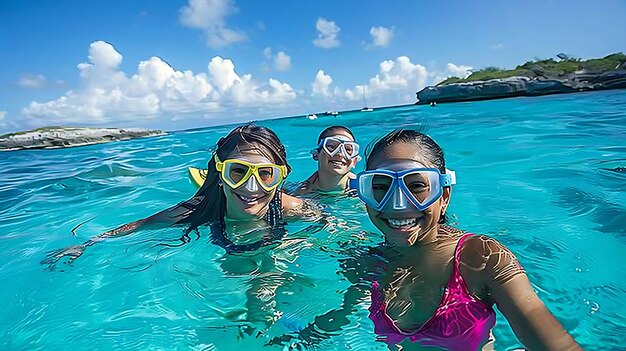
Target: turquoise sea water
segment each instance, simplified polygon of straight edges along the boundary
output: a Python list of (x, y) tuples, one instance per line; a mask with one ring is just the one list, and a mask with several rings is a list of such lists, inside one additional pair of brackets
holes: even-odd
[[(339, 307), (349, 283), (344, 279), (338, 262), (356, 247), (376, 245), (381, 239), (355, 198), (320, 198), (332, 216), (324, 228), (296, 222), (288, 225), (289, 236), (280, 247), (266, 247), (256, 253), (229, 255), (208, 241), (206, 230), (186, 244), (174, 248), (163, 244), (180, 244), (181, 228), (147, 231), (95, 244), (71, 265), (64, 262), (49, 270), (39, 263), (50, 250), (81, 243), (104, 230), (151, 214), (190, 197), (196, 191), (185, 173), (188, 166), (204, 167), (215, 142), (233, 127), (227, 126), (176, 132), (158, 137), (68, 149), (0, 152), (0, 301), (5, 302), (0, 315), (0, 350), (112, 349), (260, 350), (270, 337), (300, 329), (319, 315)], [(337, 123), (351, 128), (362, 145), (395, 127), (421, 125), (445, 148), (448, 167), (457, 171), (458, 184), (454, 188), (450, 212), (458, 228), (493, 236), (512, 249), (526, 269), (538, 295), (586, 350), (623, 349), (626, 331), (626, 173), (614, 169), (626, 166), (626, 91), (615, 91), (479, 102), (388, 108), (368, 113), (354, 112), (312, 120), (300, 117), (258, 122), (275, 130), (287, 148), (289, 161), (294, 169), (289, 181), (304, 180), (316, 167), (309, 154), (321, 129)], [(323, 350), (383, 350), (387, 347), (376, 342), (365, 302), (349, 318), (350, 324), (316, 346)], [(497, 351), (520, 347), (505, 319), (500, 314), (494, 331)], [(274, 316), (277, 321), (259, 337), (253, 321)]]

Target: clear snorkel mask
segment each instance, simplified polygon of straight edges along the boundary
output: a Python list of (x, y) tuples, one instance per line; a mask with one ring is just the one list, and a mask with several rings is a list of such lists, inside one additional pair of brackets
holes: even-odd
[(377, 211), (381, 211), (391, 199), (393, 210), (403, 210), (413, 206), (422, 211), (428, 208), (442, 196), (444, 187), (456, 184), (455, 172), (447, 169), (445, 174), (441, 174), (437, 168), (418, 167), (396, 172), (383, 169), (364, 171), (358, 174), (356, 179), (350, 180), (350, 188), (357, 190), (359, 198), (368, 206)]
[(331, 157), (332, 157), (339, 153), (348, 160), (352, 161), (352, 160), (356, 159), (357, 163), (361, 158), (359, 155), (359, 144), (355, 142), (344, 136), (332, 136), (323, 138), (316, 149), (312, 150), (312, 154), (323, 150)]

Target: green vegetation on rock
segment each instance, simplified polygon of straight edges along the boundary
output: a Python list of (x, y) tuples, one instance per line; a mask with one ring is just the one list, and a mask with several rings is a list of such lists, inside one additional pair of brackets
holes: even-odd
[(561, 59), (557, 61), (552, 58), (548, 59), (528, 61), (522, 65), (518, 65), (515, 69), (503, 69), (495, 67), (488, 67), (475, 72), (466, 78), (450, 77), (437, 84), (437, 86), (466, 82), (481, 81), (506, 78), (516, 76), (522, 76), (532, 78), (542, 77), (547, 79), (562, 78), (563, 76), (571, 74), (579, 70), (584, 70), (596, 73), (615, 69), (626, 61), (626, 55), (620, 52), (612, 54), (600, 59), (596, 59), (582, 60), (574, 58), (570, 58), (565, 55), (560, 54)]

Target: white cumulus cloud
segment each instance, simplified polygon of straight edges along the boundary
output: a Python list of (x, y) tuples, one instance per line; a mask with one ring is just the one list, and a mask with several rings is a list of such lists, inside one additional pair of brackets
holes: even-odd
[(372, 27), (370, 30), (370, 34), (372, 38), (371, 46), (380, 47), (388, 47), (391, 42), (394, 36), (394, 28), (388, 28), (380, 26), (381, 27)]
[(216, 55), (211, 61), (208, 66), (209, 71), (214, 78), (214, 81), (217, 87), (220, 92), (224, 92), (232, 88), (236, 84), (242, 84), (242, 80), (239, 76), (235, 71), (234, 63), (229, 59), (224, 59)]
[(180, 10), (180, 22), (184, 25), (188, 27), (202, 30), (206, 37), (208, 46), (212, 48), (221, 48), (230, 44), (245, 40), (247, 38), (244, 32), (228, 27), (225, 20), (227, 16), (239, 12), (232, 0), (189, 0), (188, 5), (184, 7)]
[(113, 69), (117, 67), (122, 61), (122, 55), (115, 50), (111, 44), (102, 41), (98, 41), (90, 44), (90, 53), (88, 57), (91, 64), (100, 68), (107, 69), (105, 68)]
[(387, 92), (393, 92), (397, 94), (403, 94), (408, 93), (412, 96), (418, 90), (426, 86), (428, 75), (427, 69), (423, 66), (419, 64), (413, 64), (408, 56), (401, 56), (393, 60), (382, 61), (379, 65), (379, 73), (374, 77), (370, 79), (368, 91), (372, 94)]
[(318, 32), (318, 38), (313, 41), (314, 45), (323, 48), (327, 49), (337, 47), (340, 45), (340, 41), (338, 39), (338, 35), (341, 29), (336, 25), (334, 21), (329, 21), (325, 19), (320, 17), (316, 23), (316, 28)]
[(452, 63), (448, 63), (445, 70), (441, 71), (433, 72), (432, 74), (433, 78), (434, 76), (432, 84), (437, 84), (442, 81), (450, 77), (466, 78), (472, 74), (473, 66), (463, 65), (457, 65)]
[(22, 74), (18, 81), (18, 85), (24, 88), (31, 89), (37, 89), (46, 86), (47, 82), (46, 77), (40, 74)]
[(89, 61), (78, 65), (79, 72), (84, 88), (76, 91), (70, 90), (57, 99), (42, 103), (33, 101), (20, 112), (30, 125), (70, 124), (74, 123), (87, 124), (102, 124), (121, 121), (141, 122), (171, 116), (175, 117), (185, 113), (211, 117), (220, 113), (228, 106), (233, 107), (240, 111), (263, 107), (264, 109), (293, 101), (297, 96), (296, 91), (288, 84), (271, 78), (266, 83), (254, 81), (249, 74), (241, 76), (237, 74), (232, 60), (217, 56), (212, 58), (207, 67), (207, 72), (194, 73), (188, 70), (179, 71), (158, 57), (152, 57), (138, 64), (136, 73), (131, 76), (127, 75), (118, 68), (123, 56), (109, 43), (99, 41), (90, 44)]
[(283, 51), (279, 51), (276, 55), (273, 55), (273, 51), (272, 51), (271, 47), (266, 47), (263, 51), (263, 57), (269, 61), (263, 62), (262, 66), (262, 70), (267, 71), (271, 70), (270, 64), (276, 71), (287, 71), (291, 69), (292, 65), (291, 61), (291, 57)]
[(418, 63), (413, 63), (408, 56), (400, 56), (394, 59), (385, 60), (379, 63), (377, 72), (368, 78), (364, 78), (362, 83), (351, 87), (341, 86), (341, 82), (336, 82), (322, 70), (318, 70), (317, 75), (311, 85), (311, 100), (320, 106), (319, 110), (333, 109), (334, 110), (359, 108), (364, 104), (371, 107), (412, 103), (416, 101), (415, 93), (429, 85), (433, 85), (440, 81), (440, 77), (452, 74), (467, 74), (472, 67), (464, 65), (457, 65), (452, 63), (440, 68), (435, 67), (430, 70)]
[(383, 106), (415, 102), (415, 93), (428, 85), (435, 84), (440, 76), (448, 74), (451, 69), (460, 72), (472, 68), (468, 66), (449, 64), (445, 69), (433, 70), (429, 71), (425, 66), (411, 62), (410, 58), (406, 56), (400, 56), (396, 58), (379, 62), (379, 70), (374, 76), (365, 81), (366, 84), (357, 85), (351, 88), (344, 88), (336, 87), (332, 90), (332, 94), (335, 99), (343, 99), (355, 102), (360, 101), (365, 97), (367, 106)]
[(13, 127), (11, 123), (7, 120), (6, 115), (7, 115), (7, 111), (0, 111), (0, 131), (4, 130), (8, 130), (8, 129)]
[(97, 41), (90, 44), (89, 54), (88, 56), (89, 62), (78, 64), (77, 68), (80, 72), (80, 76), (89, 84), (97, 84), (102, 85), (106, 83), (110, 85), (118, 84), (126, 78), (124, 74), (117, 69), (122, 60), (122, 55), (109, 43), (102, 41)]
[(471, 71), (473, 67), (472, 66), (462, 65), (456, 65), (452, 63), (448, 63), (447, 66), (447, 72), (451, 76), (453, 76), (461, 78), (467, 78), (472, 73)]
[(291, 67), (291, 57), (281, 50), (280, 52), (278, 52), (274, 58), (274, 66), (276, 70), (281, 71), (288, 71)]
[(312, 95), (319, 95), (326, 96), (330, 95), (329, 92), (329, 87), (333, 80), (331, 76), (326, 74), (323, 70), (318, 70), (314, 81), (311, 85), (312, 89)]

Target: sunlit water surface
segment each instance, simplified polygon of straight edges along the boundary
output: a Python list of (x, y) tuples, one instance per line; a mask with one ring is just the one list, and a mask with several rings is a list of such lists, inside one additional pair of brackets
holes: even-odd
[[(206, 229), (187, 244), (173, 248), (164, 244), (178, 244), (182, 228), (148, 231), (102, 242), (89, 248), (73, 265), (62, 263), (50, 270), (40, 264), (50, 250), (83, 242), (90, 237), (118, 225), (151, 214), (190, 197), (196, 189), (187, 176), (187, 166), (205, 167), (212, 146), (233, 127), (227, 126), (169, 133), (165, 136), (67, 149), (0, 152), (0, 301), (5, 302), (0, 315), (0, 350), (93, 349), (259, 350), (272, 337), (299, 330), (319, 315), (340, 307), (348, 285), (338, 262), (359, 251), (359, 247), (376, 245), (382, 239), (355, 198), (320, 198), (330, 216), (325, 227), (300, 222), (287, 225), (288, 235), (281, 247), (269, 246), (254, 253), (229, 255), (209, 241)], [(355, 112), (309, 120), (303, 116), (258, 122), (275, 130), (287, 148), (289, 161), (294, 169), (288, 180), (293, 182), (305, 179), (316, 167), (309, 154), (321, 129), (336, 123), (350, 127), (363, 145), (392, 128), (420, 125), (444, 147), (449, 168), (456, 170), (459, 184), (454, 187), (451, 209), (454, 223), (462, 229), (493, 236), (513, 250), (527, 270), (536, 292), (562, 323), (587, 350), (623, 349), (626, 330), (626, 173), (618, 167), (626, 167), (626, 92), (619, 91), (467, 103), (389, 108), (367, 113)], [(324, 350), (366, 350), (387, 348), (376, 341), (365, 300), (349, 318), (351, 323), (316, 346)], [(520, 346), (502, 314), (494, 330), (497, 350), (513, 349)], [(279, 319), (260, 335), (251, 321), (271, 316)]]

